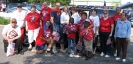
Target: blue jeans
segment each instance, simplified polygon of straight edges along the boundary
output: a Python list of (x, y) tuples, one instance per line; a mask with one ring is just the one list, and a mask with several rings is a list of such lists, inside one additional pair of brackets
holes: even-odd
[(84, 44), (84, 40), (82, 43), (83, 48), (82, 49), (82, 54), (86, 54), (85, 45)]
[(71, 54), (71, 42), (73, 45), (74, 51), (74, 55), (77, 55), (77, 51), (76, 44), (76, 40), (74, 39), (68, 38), (68, 54)]
[(60, 25), (58, 24), (54, 24), (55, 28), (56, 29), (59, 34), (60, 32)]

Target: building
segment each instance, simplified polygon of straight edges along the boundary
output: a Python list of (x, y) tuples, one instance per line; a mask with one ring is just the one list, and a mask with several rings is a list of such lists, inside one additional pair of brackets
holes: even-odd
[(71, 0), (71, 3), (69, 4), (76, 5), (86, 5), (99, 6), (103, 6), (104, 5), (104, 1), (106, 2), (106, 6), (114, 6), (118, 4), (120, 5), (125, 4), (129, 2), (133, 2), (133, 0), (75, 0)]

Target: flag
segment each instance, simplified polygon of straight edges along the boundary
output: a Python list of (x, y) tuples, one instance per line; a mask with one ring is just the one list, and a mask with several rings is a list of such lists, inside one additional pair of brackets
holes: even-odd
[(106, 6), (106, 1), (104, 1), (103, 9), (104, 8), (105, 10)]

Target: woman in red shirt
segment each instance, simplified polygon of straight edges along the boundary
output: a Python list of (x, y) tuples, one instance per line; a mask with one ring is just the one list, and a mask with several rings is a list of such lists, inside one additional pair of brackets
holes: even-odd
[(107, 15), (110, 13), (106, 10), (103, 11), (104, 15), (100, 20), (100, 30), (99, 34), (100, 38), (100, 46), (101, 52), (100, 56), (104, 56), (105, 53), (105, 57), (110, 57), (111, 51), (111, 44), (106, 45), (108, 44), (106, 44), (108, 39), (109, 38), (113, 35), (112, 34), (114, 27), (114, 23), (112, 19), (113, 18), (111, 18)]
[(36, 38), (38, 35), (40, 27), (40, 22), (41, 18), (39, 13), (36, 12), (36, 6), (33, 5), (31, 8), (31, 12), (28, 13), (26, 17), (26, 29), (28, 32), (28, 39), (29, 45), (28, 49), (32, 49), (32, 47), (31, 43), (35, 40), (36, 40)]

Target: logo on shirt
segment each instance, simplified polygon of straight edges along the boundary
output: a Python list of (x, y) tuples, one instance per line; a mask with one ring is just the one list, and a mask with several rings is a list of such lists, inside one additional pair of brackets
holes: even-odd
[(17, 36), (18, 35), (16, 31), (14, 30), (13, 30), (9, 32), (9, 34), (8, 38), (13, 38)]
[(31, 22), (34, 22), (36, 17), (35, 16), (31, 16), (30, 19)]
[(44, 11), (43, 13), (43, 17), (45, 17), (46, 16), (48, 12)]

